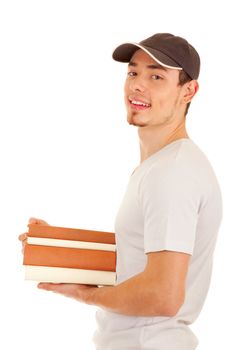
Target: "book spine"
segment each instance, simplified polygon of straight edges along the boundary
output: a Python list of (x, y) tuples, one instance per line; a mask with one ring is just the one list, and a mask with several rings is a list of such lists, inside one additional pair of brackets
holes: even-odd
[(116, 280), (116, 272), (99, 271), (65, 268), (50, 267), (32, 266), (25, 266), (25, 280), (31, 280), (40, 282), (61, 283), (78, 283), (82, 284), (105, 285), (114, 285)]
[(115, 244), (115, 235), (114, 233), (98, 231), (78, 229), (58, 227), (45, 225), (28, 224), (28, 236), (31, 237), (49, 238), (58, 239), (72, 240), (85, 241), (100, 243)]
[(116, 253), (111, 251), (92, 250), (86, 249), (70, 248), (47, 246), (34, 245), (30, 244), (26, 244), (24, 251), (24, 259), (23, 264), (26, 265), (59, 267), (83, 269), (92, 270), (115, 271), (116, 267)]

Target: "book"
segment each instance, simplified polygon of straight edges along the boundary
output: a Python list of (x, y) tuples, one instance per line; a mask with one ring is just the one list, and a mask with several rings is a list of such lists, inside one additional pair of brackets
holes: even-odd
[(65, 267), (85, 269), (92, 270), (115, 271), (115, 252), (101, 250), (60, 247), (53, 246), (26, 244), (24, 251), (24, 265), (48, 266), (55, 267)]
[(27, 236), (27, 240), (24, 251), (24, 258), (23, 263), (25, 267), (25, 279), (43, 282), (62, 283), (79, 283), (101, 285), (114, 285), (116, 278), (116, 252), (115, 237), (114, 233), (98, 231), (69, 228), (45, 225), (36, 225), (30, 224)]
[(104, 286), (111, 286), (115, 284), (116, 278), (116, 272), (99, 271), (65, 268), (48, 267), (36, 266), (25, 266), (25, 279), (34, 281), (52, 283), (71, 283), (86, 284)]
[(59, 227), (46, 225), (28, 224), (28, 237), (33, 237), (50, 238), (70, 240), (81, 241), (100, 243), (104, 243), (115, 244), (115, 233), (107, 232), (90, 230), (71, 228)]

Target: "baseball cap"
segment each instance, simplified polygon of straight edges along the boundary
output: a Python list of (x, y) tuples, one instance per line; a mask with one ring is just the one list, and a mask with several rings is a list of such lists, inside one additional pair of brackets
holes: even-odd
[(195, 49), (188, 41), (181, 37), (168, 33), (158, 33), (138, 43), (131, 42), (127, 42), (117, 47), (114, 51), (112, 55), (113, 59), (120, 62), (129, 62), (134, 53), (139, 49), (141, 49), (154, 59), (157, 63), (167, 68), (174, 69), (183, 70), (189, 75), (191, 79), (197, 79), (199, 75), (200, 69), (200, 59), (199, 55)]

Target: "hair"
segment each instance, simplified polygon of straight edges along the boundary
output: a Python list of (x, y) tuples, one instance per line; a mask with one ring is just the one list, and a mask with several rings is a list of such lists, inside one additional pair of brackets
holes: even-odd
[[(179, 73), (179, 85), (182, 86), (186, 83), (192, 80), (192, 78), (183, 70), (182, 69)], [(191, 102), (189, 102), (189, 104), (188, 102), (185, 110), (185, 114), (184, 115), (186, 116), (188, 112)]]

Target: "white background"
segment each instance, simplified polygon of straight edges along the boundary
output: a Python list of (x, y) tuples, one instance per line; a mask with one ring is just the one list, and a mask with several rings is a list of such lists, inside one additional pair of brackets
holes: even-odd
[(0, 255), (1, 283), (0, 311), (1, 325), (0, 348), (6, 350), (15, 348), (15, 341), (18, 349), (93, 349), (92, 335), (96, 326), (94, 318), (95, 308), (78, 303), (73, 300), (37, 289), (35, 283), (23, 281), (21, 246), (17, 239), (19, 234), (26, 231), (28, 218), (32, 216), (39, 217), (54, 225), (112, 231), (115, 217), (130, 174), (139, 162), (139, 151), (137, 130), (127, 124), (123, 99), (123, 84), (126, 73), (126, 66), (112, 60), (111, 55), (114, 48), (125, 41), (139, 41), (157, 32), (170, 32), (187, 38), (199, 51), (202, 62), (199, 92), (191, 105), (187, 125), (190, 136), (208, 156), (215, 170), (222, 189), (224, 205), (224, 215), (216, 250), (213, 276), (210, 291), (201, 315), (192, 327), (200, 340), (199, 350), (233, 348), (233, 261), (233, 222), (232, 218), (233, 180), (233, 78), (233, 19), (230, 1), (127, 1), (123, 2), (99, 1), (6, 0), (0, 2), (0, 211), (1, 251)]

